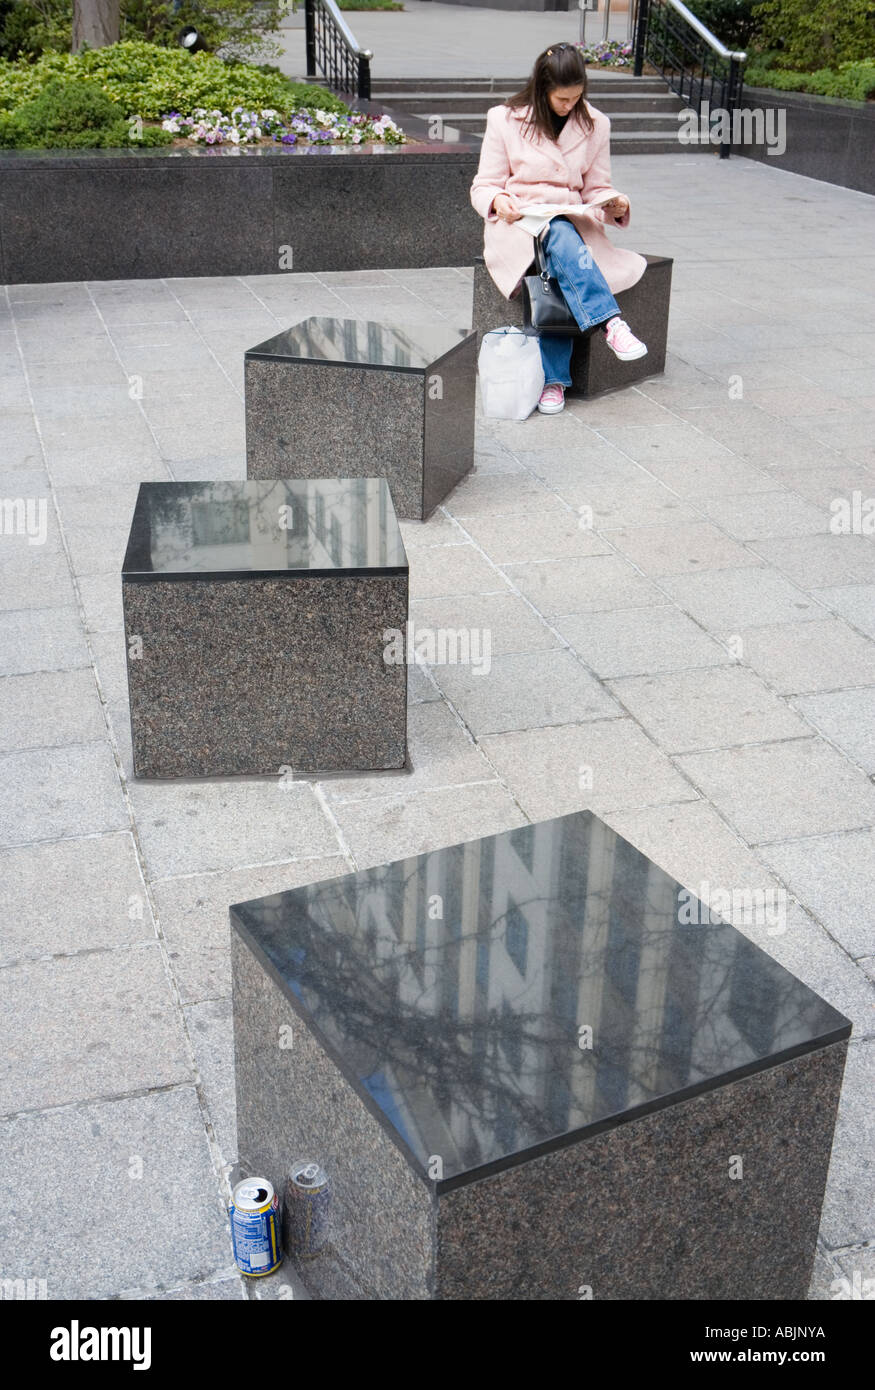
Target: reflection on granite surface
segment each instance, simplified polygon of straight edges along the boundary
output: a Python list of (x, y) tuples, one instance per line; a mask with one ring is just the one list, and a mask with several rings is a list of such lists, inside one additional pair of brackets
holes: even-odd
[(310, 317), (257, 346), (247, 350), (246, 357), (286, 360), (331, 362), (348, 365), (381, 367), (422, 372), (461, 344), (471, 331), (424, 323), (391, 325), (378, 322), (327, 317)]
[(408, 567), (404, 547), (386, 483), (382, 478), (329, 479), (314, 480), (256, 481), (201, 483), (147, 483), (140, 486), (123, 569), (123, 578), (182, 575), (203, 578), (232, 573), (269, 575), (287, 572), (321, 573), (339, 571), (398, 570)]
[(679, 925), (680, 885), (587, 811), (231, 908), (232, 921), (278, 979), (294, 1006), (419, 1164), (439, 1153), (445, 1180), (484, 1166), (514, 1162), (523, 1152), (587, 1130), (593, 1132), (848, 1036), (848, 1021), (728, 924)]

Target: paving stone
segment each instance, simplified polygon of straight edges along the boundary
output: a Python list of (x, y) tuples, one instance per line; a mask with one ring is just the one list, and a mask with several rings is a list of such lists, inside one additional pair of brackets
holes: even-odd
[[(394, 794), (406, 795), (429, 788), (443, 787), (490, 780), (493, 774), (482, 754), (443, 700), (418, 703), (410, 708), (408, 716), (408, 769), (396, 771), (324, 777), (320, 782), (321, 791), (330, 803), (363, 800), (370, 797), (383, 797)], [(445, 674), (456, 669), (434, 667), (432, 671), (440, 684)], [(473, 677), (475, 687), (490, 679), (485, 674)], [(458, 668), (469, 673), (471, 668)]]
[(15, 611), (76, 608), (76, 599), (66, 555), (60, 550), (48, 552), (32, 549), (26, 553), (22, 550), (13, 558), (8, 550), (0, 546), (0, 611)]
[(807, 731), (805, 723), (752, 673), (738, 666), (723, 666), (693, 671), (682, 671), (620, 679), (609, 682), (609, 689), (658, 744), (671, 754), (699, 749), (725, 747), (804, 735)]
[(643, 607), (664, 602), (664, 595), (622, 558), (612, 555), (504, 566), (503, 571), (511, 583), (546, 617), (553, 618), (572, 613), (594, 612), (617, 608)]
[(629, 457), (655, 473), (659, 469), (680, 464), (702, 465), (709, 462), (730, 467), (737, 463), (728, 449), (691, 425), (676, 419), (673, 423), (660, 426), (634, 426), (614, 425), (599, 431), (603, 436)]
[(853, 1043), (849, 1046), (821, 1223), (821, 1234), (829, 1246), (835, 1247), (871, 1241), (875, 1238), (875, 1167), (871, 1159), (875, 1138), (875, 1119), (871, 1099), (875, 1085), (875, 1042)]
[(4, 886), (5, 918), (2, 936), (2, 962), (80, 951), (105, 949), (154, 939), (154, 928), (130, 833), (120, 833), (27, 846), (0, 852), (0, 874)]
[(767, 563), (784, 572), (791, 581), (808, 590), (829, 586), (864, 583), (868, 584), (875, 581), (875, 545), (870, 538), (860, 535), (837, 535), (828, 534), (808, 537), (757, 541), (753, 548)]
[(86, 744), (100, 740), (107, 732), (92, 670), (54, 671), (0, 677), (0, 752), (45, 747), (59, 748), (71, 744)]
[(690, 573), (760, 564), (758, 557), (720, 532), (716, 527), (706, 522), (612, 530), (610, 534), (611, 543), (647, 575), (655, 576)]
[(787, 489), (781, 491), (746, 494), (701, 499), (699, 505), (722, 529), (739, 540), (750, 540), (810, 535), (827, 531), (829, 519), (827, 511), (807, 503)]
[(557, 479), (555, 485), (559, 496), (600, 533), (619, 528), (656, 525), (691, 523), (700, 520), (690, 508), (685, 506), (678, 496), (656, 480), (641, 473), (634, 481), (611, 478), (586, 481), (572, 475)]
[(662, 578), (661, 586), (676, 603), (711, 632), (723, 636), (738, 633), (742, 628), (773, 623), (811, 621), (823, 619), (823, 609), (781, 575), (764, 568), (746, 568), (738, 570), (726, 570), (693, 575)]
[(828, 1251), (818, 1244), (813, 1269), (811, 1282), (809, 1287), (808, 1300), (833, 1300), (836, 1290), (836, 1279), (842, 1277)]
[(395, 796), (339, 804), (333, 809), (342, 834), (359, 870), (468, 840), (489, 836), (525, 823), (525, 818), (514, 800), (496, 780), (459, 787), (429, 790), (414, 796)]
[(816, 834), (875, 825), (875, 787), (840, 754), (818, 739), (798, 739), (785, 742), (685, 755), (677, 760), (682, 771), (750, 843), (764, 843)]
[(0, 674), (9, 675), (48, 671), (66, 671), (90, 666), (90, 658), (78, 611), (72, 607), (0, 612)]
[(233, 1014), (230, 998), (210, 1000), (186, 1007), (184, 1013), (210, 1118), (223, 1163), (232, 1164), (237, 1160), (236, 1104), (235, 1091)]
[[(3, 1218), (4, 1276), (45, 1278), (50, 1299), (107, 1299), (126, 1289), (148, 1290), (203, 1278), (214, 1271), (227, 1274), (230, 1239), (193, 1086), (157, 1093), (22, 1116), (0, 1127), (0, 1157), (7, 1187)], [(51, 1239), (34, 1244), (34, 1229), (51, 1232)]]
[(568, 651), (502, 656), (494, 659), (488, 674), (479, 674), (468, 667), (436, 667), (433, 671), (437, 683), (451, 701), (475, 736), (512, 730), (573, 723), (588, 719), (617, 717), (621, 712), (620, 707), (600, 683)]
[(875, 830), (867, 829), (829, 835), (811, 835), (803, 839), (772, 843), (762, 847), (761, 854), (805, 906), (819, 918), (829, 932), (856, 958), (875, 952), (875, 901), (871, 887), (875, 879)]
[(486, 736), (480, 741), (485, 754), (533, 823), (589, 807), (601, 815), (620, 808), (697, 798), (697, 792), (630, 719), (620, 719)]
[(739, 634), (743, 662), (783, 694), (795, 694), (875, 683), (875, 645), (838, 620), (826, 617), (823, 621), (772, 625), (743, 629)]
[(408, 556), (410, 568), (410, 598), (416, 599), (465, 594), (480, 594), (494, 592), (507, 592), (507, 585), (502, 575), (471, 545), (454, 545), (426, 550), (414, 550)]
[(233, 1274), (226, 1278), (207, 1283), (187, 1284), (180, 1288), (156, 1293), (142, 1294), (137, 1292), (121, 1296), (128, 1299), (146, 1302), (157, 1301), (248, 1301), (244, 1275)]
[(561, 504), (554, 494), (535, 478), (529, 475), (503, 473), (480, 476), (468, 476), (446, 499), (444, 506), (452, 516), (462, 521), (469, 517), (532, 512), (560, 508)]
[(0, 846), (10, 846), (128, 828), (129, 821), (109, 743), (78, 744), (65, 748), (39, 748), (0, 755), (0, 775), (5, 789), (0, 809)]
[(437, 509), (426, 522), (399, 522), (405, 549), (408, 553), (412, 549), (430, 548), (440, 545), (459, 545), (468, 543), (468, 536), (455, 520)]
[(857, 629), (875, 640), (875, 585), (850, 585), (811, 590), (813, 596), (835, 612), (842, 616)]
[(831, 1297), (837, 1301), (871, 1301), (875, 1293), (875, 1247), (871, 1245), (850, 1251), (838, 1250), (832, 1252), (832, 1259), (838, 1266), (841, 1272), (841, 1283), (836, 1279), (831, 1285)]
[(588, 667), (602, 678), (651, 673), (667, 670), (713, 666), (727, 663), (732, 659), (725, 647), (718, 643), (682, 612), (670, 605), (563, 616), (555, 621), (555, 628), (571, 645)]
[(158, 942), (126, 948), (22, 962), (0, 970), (4, 1017), (12, 1024), (0, 1061), (0, 1113), (9, 1113), (162, 1086), (191, 1079), (191, 1065)]
[(875, 774), (875, 687), (796, 697), (794, 705), (822, 734), (846, 753), (848, 757), (869, 774)]
[(164, 879), (151, 884), (161, 929), (166, 942), (171, 965), (183, 1004), (231, 996), (231, 988), (228, 911), (232, 904), (267, 896), (349, 873), (349, 863), (339, 855), (222, 872)]
[(90, 633), (116, 633), (119, 642), (124, 646), (124, 630), (121, 577), (119, 572), (79, 576), (77, 580), (80, 598), (85, 615), (85, 630)]
[(128, 786), (138, 832), (150, 877), (157, 878), (334, 854), (338, 849), (336, 837), (310, 787), (299, 782), (283, 783), (278, 779), (206, 779), (199, 782), (133, 782)]
[(464, 522), (465, 529), (475, 543), (496, 564), (548, 560), (610, 553), (610, 546), (589, 528), (582, 525), (579, 513), (569, 509), (554, 509), (548, 512), (466, 518)]
[(448, 643), (446, 654), (451, 657), (455, 651), (471, 653), (481, 665), (488, 664), (489, 657), (561, 646), (561, 642), (545, 623), (534, 613), (526, 602), (510, 593), (489, 595), (416, 600), (409, 606), (415, 652), (416, 635), (432, 632), (437, 646), (440, 633), (462, 632), (467, 641), (452, 646), (448, 635), (444, 640)]

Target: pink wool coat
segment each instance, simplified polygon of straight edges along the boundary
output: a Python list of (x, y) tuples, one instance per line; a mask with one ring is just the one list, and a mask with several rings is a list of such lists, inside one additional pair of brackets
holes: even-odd
[[(471, 186), (471, 204), (485, 220), (484, 261), (494, 281), (506, 299), (514, 296), (533, 259), (533, 238), (514, 224), (502, 222), (490, 209), (496, 194), (510, 194), (520, 206), (533, 203), (580, 204), (593, 198), (618, 196), (610, 180), (610, 121), (606, 115), (588, 106), (595, 125), (589, 133), (575, 118), (569, 118), (556, 141), (522, 127), (529, 108), (515, 110), (503, 105), (489, 109), (478, 172)], [(605, 233), (604, 225), (628, 226), (629, 213), (619, 220), (608, 216), (599, 208), (569, 214), (614, 294), (639, 281), (647, 265), (642, 255), (614, 246)]]

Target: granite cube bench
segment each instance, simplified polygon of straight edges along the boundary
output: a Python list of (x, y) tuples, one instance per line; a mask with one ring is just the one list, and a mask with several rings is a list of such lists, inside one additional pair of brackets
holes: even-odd
[(353, 479), (140, 484), (124, 565), (122, 583), (134, 774), (147, 778), (398, 768), (406, 762), (406, 666), (386, 663), (384, 629), (405, 630), (408, 608), (408, 563), (387, 486), (383, 479)]
[(416, 323), (401, 325), (313, 316), (245, 353), (245, 400), (247, 475), (251, 478), (279, 477), (385, 476), (398, 517), (424, 521), (473, 466), (476, 365), (474, 337), (470, 330)]
[[(575, 334), (571, 362), (572, 389), (586, 396), (620, 388), (664, 371), (665, 363), (673, 259), (667, 257), (646, 255), (647, 268), (637, 284), (616, 295), (617, 302), (632, 331), (648, 346), (647, 356), (631, 362), (622, 362), (610, 351), (599, 328)], [(473, 322), (478, 352), (484, 332), (504, 326), (523, 327), (523, 309), (521, 295), (506, 300), (490, 276), (482, 257), (475, 258), (473, 290)]]
[(580, 812), (230, 908), (240, 1172), (265, 1176), (281, 1191), (296, 1159), (317, 1162), (332, 1184), (325, 1246), (297, 1270), (313, 1296), (326, 1299), (805, 1300), (812, 1270), (850, 1023), (740, 932), (701, 909), (698, 926), (687, 891), (590, 812)]

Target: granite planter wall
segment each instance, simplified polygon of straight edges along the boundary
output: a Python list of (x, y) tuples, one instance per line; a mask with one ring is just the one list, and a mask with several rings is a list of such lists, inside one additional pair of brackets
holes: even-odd
[(775, 129), (769, 123), (777, 118), (767, 113), (786, 111), (786, 148), (782, 154), (771, 154), (766, 145), (749, 143), (734, 146), (734, 152), (771, 166), (875, 195), (875, 104), (845, 101), (795, 92), (745, 86), (742, 105), (748, 109), (762, 109), (766, 114), (766, 130)]
[[(228, 148), (187, 147), (176, 150), (0, 151), (0, 283), (252, 274), (391, 267), (396, 268), (470, 264), (482, 245), (482, 224), (469, 203), (469, 188), (479, 160), (478, 137), (429, 143), (425, 123), (399, 114), (396, 121), (418, 142), (400, 145)], [(375, 113), (383, 108), (359, 103)]]

